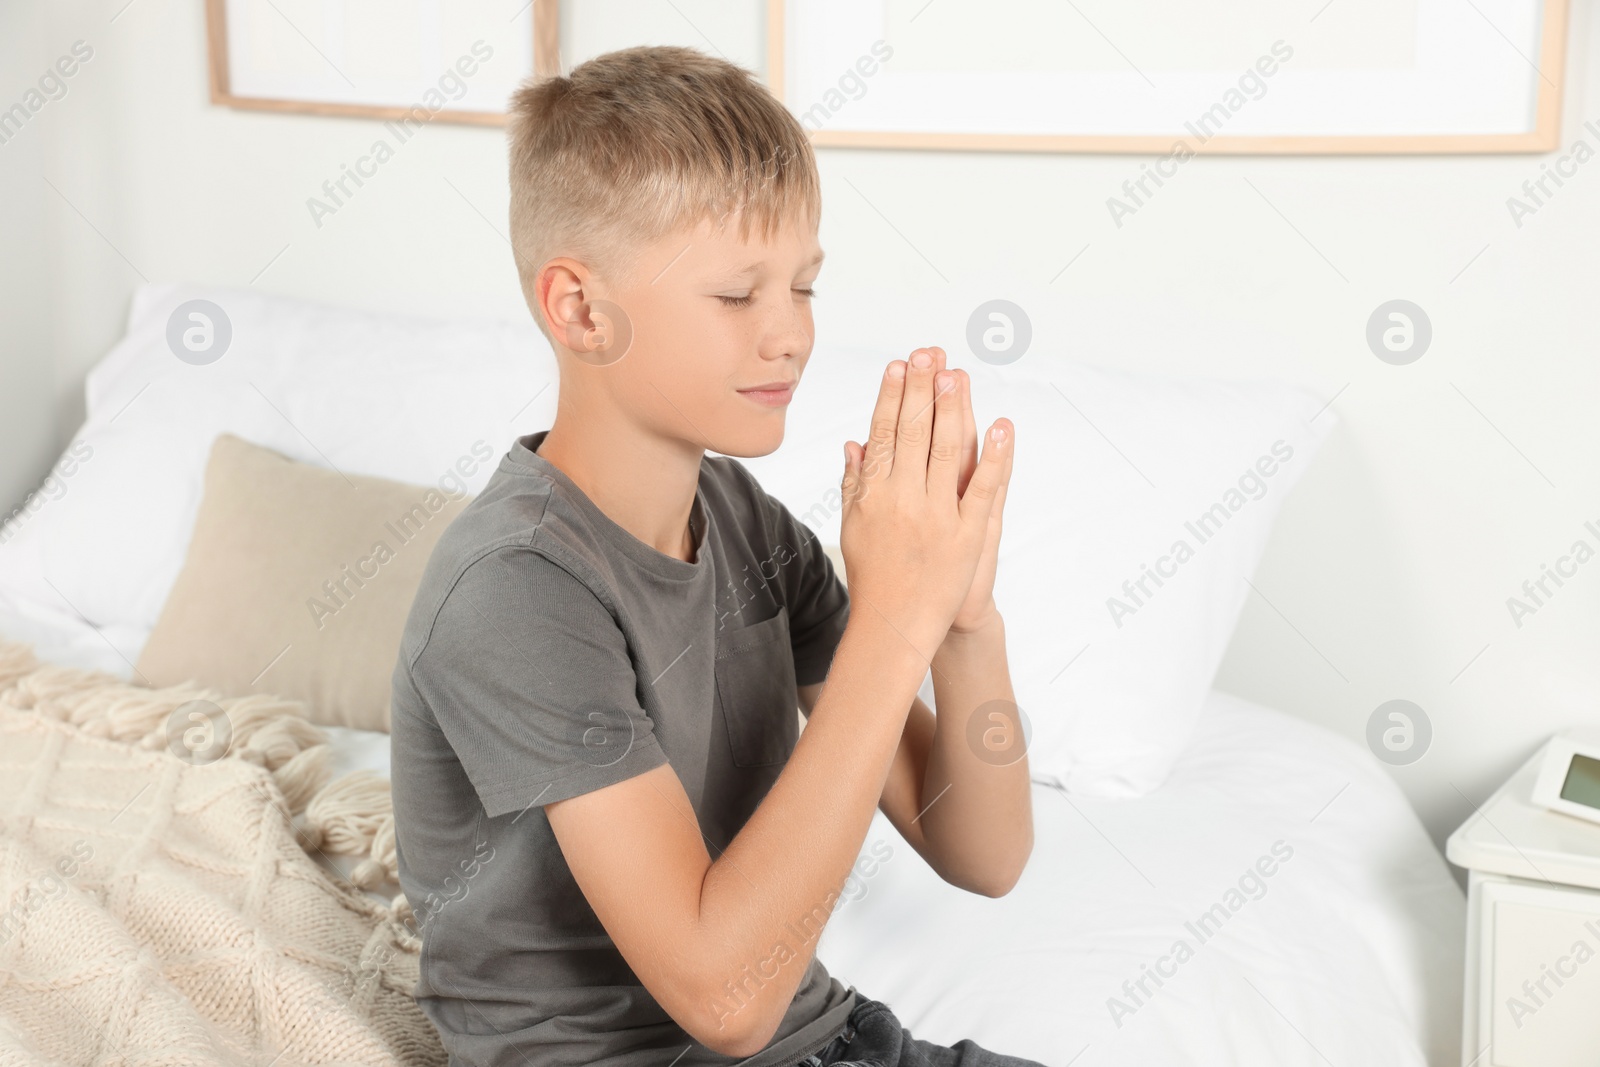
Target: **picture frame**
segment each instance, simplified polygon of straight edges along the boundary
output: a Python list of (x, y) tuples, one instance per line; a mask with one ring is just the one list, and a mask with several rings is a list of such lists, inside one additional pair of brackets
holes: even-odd
[[(281, 5), (267, 0), (205, 0), (209, 89), (212, 104), (247, 110), (361, 118), (389, 121), (414, 120), (421, 108), (429, 121), (502, 127), (506, 121), (503, 94), (530, 75), (542, 77), (560, 73), (559, 42), (559, 0), (531, 0), (511, 21), (525, 23), (526, 34), (513, 34), (515, 66), (497, 79), (494, 87), (471, 85), (471, 76), (463, 72), (478, 70), (477, 58), (464, 51), (453, 63), (439, 51), (438, 77), (386, 78), (361, 89), (332, 62), (325, 34), (290, 22)], [(261, 70), (240, 62), (245, 37), (257, 18), (266, 18), (285, 39), (305, 41), (300, 70)], [(455, 104), (435, 84), (442, 79), (450, 86), (469, 85), (462, 101), (475, 106), (429, 106), (430, 91), (448, 104)], [(443, 13), (445, 0), (422, 0), (418, 11)], [(305, 61), (312, 51), (322, 60), (307, 67)], [(332, 0), (335, 10), (344, 10), (345, 0)], [(441, 26), (445, 20), (439, 13), (434, 20)]]
[[(1312, 15), (1330, 20), (1306, 36), (1320, 66), (1307, 71), (1282, 60), (1256, 63), (1255, 70), (1277, 69), (1270, 102), (1257, 103), (1222, 80), (1225, 70), (1174, 65), (1152, 77), (1091, 21), (1112, 5), (1079, 2), (1025, 13), (1025, 0), (986, 5), (984, 22), (925, 0), (768, 0), (768, 86), (806, 125), (814, 145), (828, 147), (1085, 153), (1358, 154), (1540, 153), (1558, 149), (1569, 0), (1496, 0), (1450, 7), (1436, 0), (1364, 7), (1374, 21), (1415, 9), (1413, 71), (1395, 62), (1393, 35), (1329, 34), (1338, 10)], [(1180, 57), (1205, 51), (1190, 40), (1138, 34), (1179, 19), (1137, 21), (1134, 9), (1179, 9), (1179, 0), (1144, 0), (1112, 15), (1128, 32), (1118, 35), (1132, 50)], [(910, 69), (894, 70), (893, 60), (872, 56), (873, 25), (881, 30), (876, 45), (921, 36)], [(1036, 24), (1042, 11), (1063, 32), (1052, 39), (1072, 54), (1055, 69), (1048, 28)], [(859, 100), (831, 86), (867, 84)], [(1347, 69), (1337, 66), (1340, 54), (1354, 57)], [(934, 32), (941, 17), (957, 28)], [(1261, 58), (1276, 43), (1260, 41)]]

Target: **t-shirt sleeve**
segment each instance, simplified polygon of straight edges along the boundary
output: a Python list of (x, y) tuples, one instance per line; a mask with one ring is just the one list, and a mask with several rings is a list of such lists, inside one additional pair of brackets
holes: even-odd
[(426, 644), (411, 665), (412, 681), (432, 712), (490, 817), (570, 798), (626, 779), (668, 762), (640, 700), (638, 683), (624, 635), (612, 614), (586, 585), (561, 566), (529, 549), (511, 545), (489, 553), (469, 566), (441, 604)]
[(828, 673), (834, 653), (849, 620), (850, 603), (846, 585), (838, 576), (816, 532), (797, 519), (783, 503), (757, 486), (774, 546), (782, 554), (773, 558), (785, 560), (780, 569), (788, 613), (796, 681), (801, 686), (822, 682)]

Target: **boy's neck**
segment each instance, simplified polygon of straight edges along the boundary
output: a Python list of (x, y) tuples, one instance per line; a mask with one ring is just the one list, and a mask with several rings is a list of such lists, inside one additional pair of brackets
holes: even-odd
[(703, 451), (684, 442), (661, 439), (633, 425), (564, 419), (560, 411), (536, 453), (567, 475), (603, 513), (641, 542), (672, 558), (694, 563), (695, 535), (691, 535), (689, 524), (697, 489)]

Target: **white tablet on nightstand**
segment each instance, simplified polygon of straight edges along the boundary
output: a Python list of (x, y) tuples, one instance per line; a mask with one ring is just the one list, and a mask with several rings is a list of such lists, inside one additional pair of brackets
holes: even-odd
[(1534, 804), (1562, 813), (1600, 823), (1600, 740), (1590, 736), (1579, 738), (1569, 735), (1558, 735), (1552, 739), (1544, 755), (1531, 795)]

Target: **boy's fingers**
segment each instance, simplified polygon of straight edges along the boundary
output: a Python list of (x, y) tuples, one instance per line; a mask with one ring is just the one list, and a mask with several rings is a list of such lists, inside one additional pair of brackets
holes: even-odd
[[(996, 420), (985, 437), (979, 461), (961, 501), (961, 516), (964, 522), (970, 523), (982, 534), (986, 533), (988, 520), (1006, 475), (1009, 456), (1014, 444), (1014, 427), (1009, 419)], [(1004, 429), (1006, 435), (1003, 441), (996, 442), (992, 435), (998, 429)]]
[(998, 522), (1002, 520), (1013, 468), (1015, 448), (1007, 448), (1005, 452), (999, 487), (997, 491), (995, 501), (991, 511), (991, 521)]
[(897, 366), (904, 369), (904, 361), (894, 360), (886, 368), (871, 420), (868, 439), (865, 443), (860, 480), (863, 488), (886, 477), (893, 470), (900, 408), (905, 387), (905, 377), (896, 378), (893, 372)]
[(976, 435), (974, 415), (971, 402), (970, 376), (964, 369), (957, 372), (960, 376), (963, 423), (963, 448), (960, 466), (961, 473), (957, 483), (957, 494), (964, 493), (977, 462), (978, 454), (978, 444)]
[(860, 490), (859, 473), (859, 468), (853, 449), (853, 442), (848, 440), (844, 443), (845, 461), (845, 467), (841, 482), (841, 489), (844, 508), (849, 508), (856, 498)]
[[(930, 493), (938, 494), (938, 500), (956, 496), (963, 454), (961, 402), (961, 389), (958, 374), (942, 369), (935, 376), (934, 416), (927, 472), (927, 486)], [(939, 380), (942, 376), (946, 381), (944, 388), (940, 389)]]
[[(890, 473), (897, 478), (915, 479), (916, 484), (926, 489), (928, 455), (934, 418), (933, 391), (934, 358), (931, 349), (917, 349), (909, 360), (901, 404), (897, 434), (895, 442), (895, 470)], [(927, 366), (919, 367), (914, 364), (919, 352), (928, 354)]]

